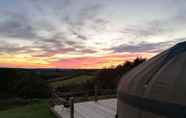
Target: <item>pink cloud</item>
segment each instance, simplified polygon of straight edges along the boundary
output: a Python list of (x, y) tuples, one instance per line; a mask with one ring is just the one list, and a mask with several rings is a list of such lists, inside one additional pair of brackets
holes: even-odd
[(148, 53), (129, 53), (121, 54), (117, 53), (119, 54), (112, 54), (104, 56), (98, 57), (85, 57), (73, 58), (67, 59), (56, 61), (51, 63), (51, 66), (62, 68), (102, 68), (107, 66), (116, 65), (123, 63), (127, 60), (132, 60), (136, 58), (136, 57), (140, 57), (149, 58), (153, 56), (154, 55), (156, 54)]

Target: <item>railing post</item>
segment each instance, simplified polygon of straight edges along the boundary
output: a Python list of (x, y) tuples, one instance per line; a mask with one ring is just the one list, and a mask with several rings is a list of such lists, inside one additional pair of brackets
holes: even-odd
[(87, 99), (89, 96), (89, 91), (90, 90), (86, 91), (86, 95), (85, 95)]
[[(116, 110), (115, 118), (118, 118), (118, 102), (117, 100), (117, 105)], [(120, 98), (118, 96), (118, 92), (116, 96), (117, 96), (117, 98)], [(118, 100), (120, 99), (116, 99)]]
[(94, 99), (97, 103), (98, 98), (97, 97), (98, 93), (96, 92), (98, 92), (97, 88), (98, 90), (96, 83), (94, 86)]
[(70, 118), (74, 118), (74, 98), (72, 96), (70, 99)]

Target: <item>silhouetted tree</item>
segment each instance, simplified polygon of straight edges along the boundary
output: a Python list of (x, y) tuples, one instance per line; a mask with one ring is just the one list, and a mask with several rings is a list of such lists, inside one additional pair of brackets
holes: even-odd
[(35, 98), (48, 97), (49, 95), (50, 89), (49, 89), (47, 81), (44, 81), (46, 80), (40, 78), (34, 74), (33, 73), (25, 72), (20, 71), (16, 69), (0, 69), (0, 94), (0, 98), (10, 98), (14, 97), (31, 98)]
[(121, 77), (132, 69), (140, 64), (146, 60), (147, 59), (137, 57), (134, 61), (127, 61), (123, 64), (119, 65), (115, 68), (111, 68), (103, 69), (97, 74), (96, 84), (97, 84), (99, 88), (104, 89), (116, 89), (119, 81)]

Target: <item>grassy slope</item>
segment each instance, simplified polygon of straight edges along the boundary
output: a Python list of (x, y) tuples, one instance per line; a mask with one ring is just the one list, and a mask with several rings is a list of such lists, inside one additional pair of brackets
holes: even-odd
[(75, 84), (79, 84), (87, 80), (92, 80), (96, 77), (88, 75), (87, 75), (83, 75), (81, 76), (75, 77), (71, 79), (59, 81), (53, 82), (50, 84), (54, 87), (61, 86), (66, 86)]
[(0, 111), (0, 118), (55, 118), (51, 112), (50, 114), (50, 110), (49, 112), (47, 105), (47, 101), (43, 101), (41, 102), (35, 103), (28, 105), (27, 105), (20, 107), (15, 108), (3, 111)]

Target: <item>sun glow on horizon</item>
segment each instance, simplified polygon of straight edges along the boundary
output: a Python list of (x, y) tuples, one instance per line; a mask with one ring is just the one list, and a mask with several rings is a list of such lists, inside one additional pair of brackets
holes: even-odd
[(2, 67), (25, 68), (64, 68), (89, 69), (98, 69), (112, 67), (122, 64), (126, 61), (129, 61), (134, 59), (137, 57), (143, 57), (148, 59), (155, 55), (154, 53), (147, 53), (133, 54), (125, 53), (123, 54), (112, 54), (103, 56), (93, 57), (77, 57), (59, 60), (52, 61), (48, 61), (46, 57), (45, 60), (43, 60), (38, 58), (34, 58), (30, 57), (29, 58), (24, 55), (20, 56), (10, 56), (4, 57), (0, 56), (0, 64)]

